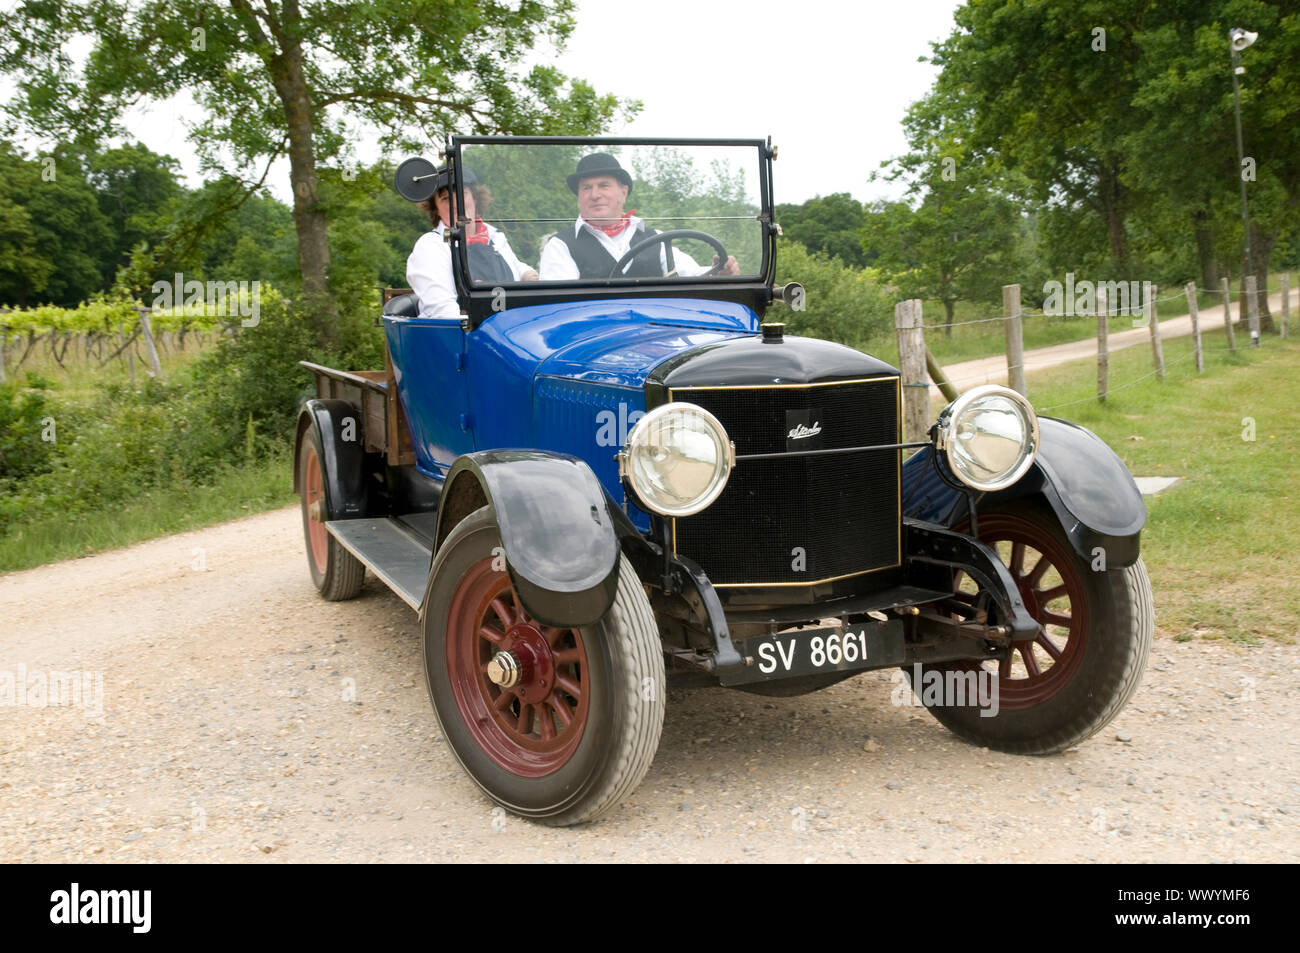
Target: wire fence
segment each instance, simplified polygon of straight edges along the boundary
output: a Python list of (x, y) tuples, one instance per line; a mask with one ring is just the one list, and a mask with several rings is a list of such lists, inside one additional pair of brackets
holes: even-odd
[[(1068, 309), (1064, 311), (1047, 311), (1021, 308), (1016, 314), (1004, 314), (966, 320), (922, 325), (924, 330), (938, 330), (990, 323), (1004, 323), (1016, 318), (1041, 317), (1049, 319), (1067, 317), (1097, 317), (1095, 307), (1089, 310), (1081, 311)], [(1176, 292), (1148, 299), (1143, 297), (1144, 304), (1147, 300), (1155, 303), (1186, 298), (1186, 288)], [(1112, 310), (1109, 316), (1114, 317), (1138, 313), (1142, 305), (1131, 305), (1126, 309)], [(1221, 298), (1224, 291), (1223, 287), (1211, 289), (1197, 286), (1194, 290), (1199, 294), (1213, 295)], [(1283, 283), (1258, 293), (1270, 296), (1289, 290)]]
[[(1283, 274), (1277, 287), (1257, 291), (1253, 276), (1244, 280), (1235, 324), (1232, 317), (1232, 289), (1226, 279), (1218, 289), (1204, 289), (1189, 281), (1180, 291), (1160, 296), (1156, 285), (1144, 283), (1140, 300), (1135, 306), (1114, 308), (1108, 298), (1109, 288), (1097, 290), (1091, 317), (1096, 318), (1097, 389), (1094, 394), (1037, 409), (1042, 413), (1091, 402), (1104, 402), (1111, 395), (1156, 377), (1164, 381), (1167, 370), (1194, 360), (1198, 374), (1203, 370), (1205, 351), (1237, 352), (1236, 332), (1240, 329), (1248, 331), (1250, 348), (1262, 345), (1259, 296), (1281, 295), (1275, 328), (1284, 339), (1290, 332), (1290, 274)], [(1004, 365), (1009, 386), (1026, 395), (1025, 371), (1086, 357), (1087, 353), (1068, 358), (1023, 352), (1023, 332), (1025, 318), (1061, 316), (1020, 306), (1020, 285), (1003, 287), (1003, 314), (947, 324), (927, 324), (923, 319), (920, 299), (899, 302), (894, 313), (903, 383), (905, 440), (923, 440), (929, 413), (930, 387), (938, 387), (949, 400), (955, 398), (958, 385), (990, 382)], [(994, 323), (1006, 324), (1007, 344), (1005, 362), (997, 361), (998, 371), (986, 366), (974, 373), (949, 378), (924, 343), (924, 331)], [(1125, 349), (1141, 343), (1132, 332), (1145, 330), (1152, 346), (1152, 371), (1113, 385), (1108, 375), (1112, 336), (1118, 337), (1113, 349)], [(1162, 323), (1178, 317), (1190, 318), (1190, 328), (1178, 327), (1174, 332), (1176, 337), (1192, 336), (1192, 353), (1168, 361), (1164, 360)], [(1227, 336), (1227, 347), (1202, 346), (1201, 294), (1211, 294), (1223, 303), (1205, 306), (1217, 325), (1221, 320)], [(1184, 315), (1159, 318), (1158, 303), (1183, 298), (1189, 307)], [(1110, 317), (1140, 314), (1132, 329), (1117, 331), (1110, 329)], [(1070, 347), (1095, 340), (1090, 336), (1051, 347)]]

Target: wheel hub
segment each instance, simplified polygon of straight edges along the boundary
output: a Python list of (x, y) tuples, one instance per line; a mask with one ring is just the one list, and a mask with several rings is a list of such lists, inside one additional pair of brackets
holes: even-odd
[(582, 741), (591, 699), (586, 651), (580, 629), (547, 626), (530, 617), (516, 596), (506, 573), (492, 568), (494, 559), (487, 556), (467, 569), (452, 596), (447, 615), (446, 664), (453, 697), (473, 741), (495, 764), (518, 777), (539, 778), (554, 772), (567, 763)]
[(522, 623), (511, 626), (507, 631), (503, 652), (497, 655), (510, 655), (517, 665), (517, 676), (511, 684), (515, 693), (523, 703), (534, 704), (541, 702), (549, 696), (554, 685), (555, 667), (550, 647), (540, 631), (530, 624)]

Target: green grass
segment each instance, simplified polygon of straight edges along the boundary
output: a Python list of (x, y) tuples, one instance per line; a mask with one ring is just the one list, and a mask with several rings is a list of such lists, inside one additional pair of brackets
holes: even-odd
[[(1041, 413), (1071, 419), (1091, 429), (1116, 450), (1136, 476), (1179, 476), (1183, 482), (1147, 500), (1148, 522), (1143, 534), (1143, 554), (1155, 591), (1158, 631), (1174, 639), (1223, 638), (1249, 643), (1264, 638), (1293, 642), (1300, 631), (1300, 606), (1288, 581), (1295, 570), (1294, 541), (1300, 537), (1300, 465), (1300, 415), (1294, 407), (1300, 366), (1300, 341), (1268, 335), (1260, 349), (1240, 348), (1230, 355), (1222, 329), (1205, 336), (1205, 373), (1197, 375), (1191, 356), (1191, 337), (1164, 342), (1168, 378), (1162, 383), (1152, 375), (1151, 347), (1139, 346), (1111, 354), (1110, 395), (1103, 406), (1096, 401), (1096, 366), (1092, 361), (1064, 365), (1029, 376), (1029, 397)], [(1254, 419), (1254, 441), (1243, 439), (1247, 418)]]
[(292, 491), (288, 452), (281, 457), (224, 471), (209, 485), (155, 490), (122, 504), (76, 519), (49, 516), (19, 523), (0, 539), (0, 574), (115, 548), (164, 535), (200, 528), (290, 504), (297, 498)]

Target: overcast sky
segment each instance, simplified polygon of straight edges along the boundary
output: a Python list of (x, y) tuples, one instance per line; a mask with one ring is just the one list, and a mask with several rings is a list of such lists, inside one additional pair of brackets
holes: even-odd
[[(881, 162), (906, 150), (900, 123), (909, 105), (928, 91), (936, 72), (917, 58), (930, 54), (930, 42), (948, 36), (958, 0), (863, 0), (857, 3), (828, 0), (670, 0), (579, 0), (576, 29), (558, 63), (563, 72), (588, 80), (600, 91), (641, 100), (645, 108), (635, 120), (611, 133), (641, 136), (771, 137), (780, 150), (773, 177), (777, 202), (798, 202), (818, 194), (849, 192), (861, 200), (899, 196), (899, 186), (867, 182)], [(178, 158), (192, 186), (199, 182), (198, 167), (179, 120), (193, 107), (182, 98), (130, 114), (126, 128), (149, 148)], [(280, 199), (290, 201), (287, 159), (273, 169), (267, 183)], [(356, 151), (363, 163), (380, 158), (374, 142), (362, 141)]]
[(588, 79), (599, 90), (642, 100), (645, 109), (624, 131), (629, 135), (771, 137), (780, 150), (773, 174), (776, 202), (799, 202), (814, 195), (848, 191), (861, 200), (896, 194), (896, 186), (866, 181), (880, 163), (907, 150), (900, 124), (909, 105), (926, 94), (937, 71), (917, 58), (930, 55), (930, 42), (949, 35), (957, 0), (859, 0), (755, 0), (743, 3), (732, 0), (653, 0), (635, 5), (615, 0), (580, 0), (578, 25), (559, 64), (565, 72)]

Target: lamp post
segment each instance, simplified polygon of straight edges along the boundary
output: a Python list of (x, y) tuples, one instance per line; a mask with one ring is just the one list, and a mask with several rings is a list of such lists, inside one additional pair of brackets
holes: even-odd
[[(1258, 39), (1258, 33), (1247, 31), (1241, 28), (1232, 28), (1229, 33), (1231, 54), (1233, 70), (1232, 74), (1238, 162), (1238, 175), (1240, 179), (1241, 199), (1245, 246), (1245, 273), (1253, 275), (1254, 271), (1248, 212), (1246, 181), (1244, 174), (1244, 153), (1240, 109), (1238, 76), (1245, 72), (1240, 60), (1241, 51), (1251, 46)], [(1252, 332), (1252, 347), (1258, 347), (1260, 343), (1257, 333)]]

